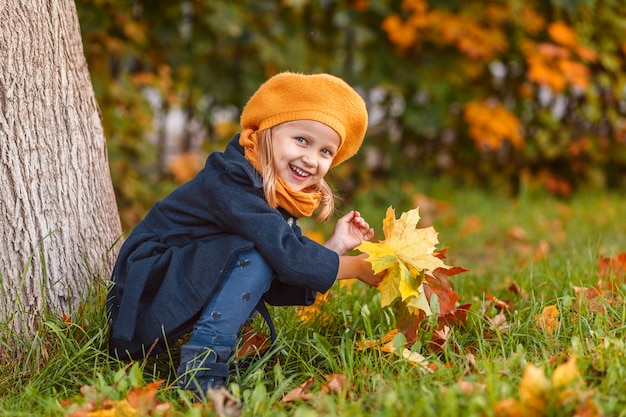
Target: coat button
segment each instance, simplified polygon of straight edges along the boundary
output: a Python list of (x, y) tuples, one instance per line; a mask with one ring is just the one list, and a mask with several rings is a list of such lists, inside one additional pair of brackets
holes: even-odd
[(287, 219), (287, 222), (289, 226), (293, 226), (294, 221), (295, 220), (291, 217)]

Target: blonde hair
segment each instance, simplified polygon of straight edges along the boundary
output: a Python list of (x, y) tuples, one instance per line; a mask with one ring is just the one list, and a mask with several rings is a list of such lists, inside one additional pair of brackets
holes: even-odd
[[(258, 159), (263, 180), (263, 186), (265, 198), (269, 205), (273, 207), (278, 207), (278, 201), (276, 189), (277, 175), (275, 171), (272, 150), (272, 141), (271, 128), (258, 131)], [(321, 200), (318, 213), (317, 218), (322, 221), (328, 220), (334, 212), (335, 206), (335, 196), (331, 188), (326, 181), (322, 178), (319, 183), (315, 186), (317, 191), (321, 193)]]

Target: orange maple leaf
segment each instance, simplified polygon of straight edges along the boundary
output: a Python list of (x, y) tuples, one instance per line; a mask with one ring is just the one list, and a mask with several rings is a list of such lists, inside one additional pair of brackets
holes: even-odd
[(245, 326), (242, 330), (242, 335), (240, 345), (237, 350), (236, 355), (236, 359), (248, 357), (246, 356), (257, 354), (262, 355), (269, 349), (270, 345), (265, 334), (257, 330), (251, 326)]
[(161, 404), (156, 399), (156, 395), (159, 388), (163, 381), (155, 381), (144, 386), (134, 388), (129, 391), (126, 398), (131, 407), (137, 410), (140, 409), (152, 409)]
[[(132, 388), (126, 395), (126, 397), (120, 400), (111, 400), (107, 398), (101, 399), (90, 399), (81, 407), (74, 410), (68, 417), (97, 417), (120, 416), (137, 416), (141, 415), (160, 416), (166, 415), (172, 408), (171, 404), (166, 402), (161, 402), (156, 399), (156, 394), (163, 381), (156, 381), (144, 386)], [(83, 387), (80, 392), (86, 397), (92, 397), (95, 393), (94, 387)]]
[(597, 262), (599, 269), (599, 273), (601, 277), (606, 279), (613, 280), (617, 279), (622, 280), (626, 278), (626, 252), (619, 254), (612, 258), (604, 257), (599, 258)]
[(448, 280), (451, 276), (468, 271), (469, 270), (462, 267), (453, 267), (448, 269), (442, 268), (438, 268), (433, 271), (426, 272), (424, 276), (424, 289), (426, 298), (430, 300), (432, 294), (436, 294), (439, 304), (439, 314), (442, 316), (453, 312), (456, 304), (460, 298), (454, 289), (452, 285)]
[(305, 401), (331, 394), (343, 394), (348, 392), (353, 386), (348, 377), (342, 374), (325, 375), (325, 382), (320, 384), (320, 389), (317, 393), (311, 392), (316, 378), (315, 376), (311, 377), (299, 386), (293, 389), (282, 397), (279, 403), (292, 403), (299, 400)]
[(546, 331), (546, 333), (550, 335), (555, 333), (558, 329), (560, 325), (559, 315), (560, 315), (556, 305), (545, 306), (541, 314), (536, 315), (535, 320), (535, 324)]

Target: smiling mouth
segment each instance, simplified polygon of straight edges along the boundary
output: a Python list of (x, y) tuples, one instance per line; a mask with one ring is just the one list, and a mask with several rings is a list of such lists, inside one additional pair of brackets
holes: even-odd
[(298, 176), (304, 178), (310, 177), (311, 175), (311, 174), (293, 165), (288, 166), (290, 167), (291, 171), (297, 175)]

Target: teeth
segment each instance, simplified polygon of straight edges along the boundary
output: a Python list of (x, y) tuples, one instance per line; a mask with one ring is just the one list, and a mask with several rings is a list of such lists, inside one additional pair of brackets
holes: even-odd
[(293, 166), (291, 166), (291, 168), (294, 172), (300, 176), (306, 177), (310, 175), (306, 172), (302, 170), (297, 167)]

